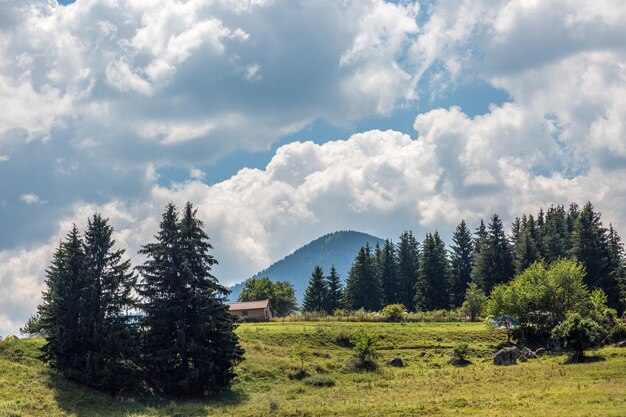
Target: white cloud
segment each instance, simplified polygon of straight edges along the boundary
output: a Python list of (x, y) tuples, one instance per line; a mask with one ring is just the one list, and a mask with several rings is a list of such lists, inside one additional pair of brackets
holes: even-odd
[(26, 193), (20, 195), (19, 199), (23, 202), (28, 205), (41, 204), (46, 204), (47, 202), (40, 199), (40, 198), (37, 194), (33, 193)]
[[(389, 114), (396, 106), (415, 97), (411, 66), (402, 59), (404, 49), (417, 30), (418, 5), (395, 5), (379, 0), (337, 2), (328, 0), (298, 4), (282, 1), (223, 1), (149, 2), (136, 0), (76, 2), (67, 8), (45, 0), (33, 0), (12, 4), (0, 25), (0, 106), (5, 110), (0, 117), (0, 143), (21, 141), (69, 136), (74, 150), (89, 160), (97, 154), (99, 163), (116, 164), (121, 148), (144, 148), (125, 155), (123, 166), (136, 168), (155, 158), (162, 163), (208, 163), (238, 148), (255, 151), (269, 148), (270, 144), (321, 117), (345, 124), (371, 114)], [(84, 137), (98, 152), (94, 153), (82, 146)], [(237, 123), (218, 123), (235, 114)], [(158, 140), (143, 141), (152, 132)]]

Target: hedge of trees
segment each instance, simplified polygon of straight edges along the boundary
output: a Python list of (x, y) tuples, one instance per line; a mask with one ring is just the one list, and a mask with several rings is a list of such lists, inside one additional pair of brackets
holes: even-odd
[(173, 204), (167, 205), (154, 241), (143, 246), (140, 252), (147, 260), (136, 269), (139, 279), (122, 249), (116, 248), (112, 228), (99, 213), (92, 216), (83, 235), (75, 226), (57, 248), (46, 274), (46, 288), (36, 316), (27, 323), (25, 332), (41, 332), (44, 336), (43, 359), (66, 378), (114, 394), (126, 393), (145, 389), (160, 395), (186, 398), (209, 396), (229, 386), (235, 375), (233, 367), (243, 359), (243, 351), (234, 332), (236, 319), (228, 313), (224, 300), (228, 292), (211, 273), (211, 269), (217, 262), (210, 253), (212, 247), (191, 203), (187, 203), (181, 216)]

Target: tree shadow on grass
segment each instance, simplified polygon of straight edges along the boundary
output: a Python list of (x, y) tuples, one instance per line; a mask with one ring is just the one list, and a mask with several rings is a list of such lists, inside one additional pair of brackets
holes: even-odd
[(582, 356), (576, 355), (571, 355), (566, 358), (564, 365), (571, 365), (602, 362), (606, 361), (606, 357), (599, 355), (592, 355), (590, 356), (586, 355)]
[(217, 397), (201, 400), (182, 400), (162, 399), (146, 396), (130, 399), (121, 400), (109, 395), (67, 380), (50, 370), (48, 382), (54, 392), (57, 405), (66, 413), (80, 417), (100, 416), (105, 417), (125, 417), (145, 414), (162, 417), (202, 417), (212, 412), (236, 406), (248, 400), (249, 396), (241, 390), (236, 388), (225, 391)]

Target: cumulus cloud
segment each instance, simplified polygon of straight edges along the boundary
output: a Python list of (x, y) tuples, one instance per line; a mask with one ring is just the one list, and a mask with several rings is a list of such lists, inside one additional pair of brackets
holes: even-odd
[(19, 200), (28, 205), (39, 204), (43, 204), (47, 203), (47, 202), (40, 199), (40, 198), (37, 194), (33, 193), (27, 193), (20, 195), (20, 196)]
[[(418, 6), (386, 3), (382, 0), (337, 2), (333, 1), (295, 3), (284, 1), (197, 1), (148, 3), (137, 0), (76, 2), (65, 7), (46, 0), (31, 0), (7, 5), (7, 14), (0, 27), (0, 104), (5, 111), (0, 116), (0, 144), (21, 131), (20, 140), (48, 139), (62, 131), (76, 138), (71, 145), (86, 158), (93, 156), (82, 145), (86, 135), (92, 148), (99, 147), (98, 157), (117, 164), (121, 148), (142, 147), (142, 151), (125, 152), (124, 165), (140, 165), (156, 158), (165, 163), (193, 158), (195, 163), (209, 163), (238, 147), (256, 151), (322, 117), (345, 123), (373, 113), (389, 114), (398, 104), (413, 97), (410, 66), (400, 59), (411, 35), (417, 33)], [(188, 156), (180, 158), (159, 145), (167, 145)]]

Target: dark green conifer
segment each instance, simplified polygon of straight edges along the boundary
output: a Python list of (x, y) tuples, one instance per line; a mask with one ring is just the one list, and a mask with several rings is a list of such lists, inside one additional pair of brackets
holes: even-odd
[(455, 230), (452, 238), (453, 242), (450, 255), (450, 276), (451, 280), (450, 284), (451, 302), (452, 307), (460, 307), (464, 301), (466, 292), (471, 279), (471, 272), (473, 261), (473, 243), (471, 233), (464, 220), (462, 220)]
[(609, 307), (618, 309), (620, 304), (618, 283), (614, 275), (611, 274), (610, 263), (610, 255), (606, 229), (602, 225), (600, 213), (595, 212), (592, 204), (589, 201), (580, 212), (577, 217), (574, 226), (574, 230), (571, 237), (572, 247), (570, 252), (572, 256), (578, 259), (585, 267), (586, 272), (585, 277), (585, 283), (591, 288), (601, 288), (607, 294)]
[(303, 311), (308, 312), (321, 312), (326, 311), (328, 291), (323, 269), (318, 264), (314, 269), (309, 280), (307, 288), (306, 287), (303, 303)]
[(618, 308), (618, 313), (623, 313), (626, 306), (626, 260), (624, 246), (619, 235), (617, 233), (610, 223), (608, 238), (609, 256), (609, 268), (614, 279), (617, 283), (620, 290), (620, 294)]
[(84, 250), (86, 257), (86, 293), (83, 301), (85, 316), (84, 322), (85, 330), (86, 366), (84, 370), (84, 376), (86, 384), (105, 391), (115, 393), (133, 390), (140, 379), (138, 363), (139, 355), (139, 334), (136, 325), (137, 320), (136, 313), (137, 301), (132, 293), (137, 280), (131, 269), (130, 260), (123, 259), (125, 250), (114, 248), (113, 229), (100, 214), (95, 214), (89, 221), (84, 240)]
[(86, 260), (83, 248), (83, 242), (78, 230), (75, 225), (63, 242), (59, 246), (53, 255), (52, 262), (46, 272), (46, 289), (43, 294), (43, 300), (38, 309), (42, 329), (45, 335), (45, 344), (42, 348), (42, 358), (62, 375), (67, 378), (79, 382), (85, 382), (84, 373), (88, 343), (86, 339), (88, 331), (85, 326), (85, 305), (83, 301), (87, 296), (86, 273)]
[[(478, 244), (480, 248), (475, 257), (472, 272), (472, 280), (478, 284), (486, 293), (490, 293), (491, 289), (497, 284), (509, 281), (513, 277), (515, 272), (511, 250), (507, 239), (505, 235), (502, 223), (498, 215), (494, 214), (488, 227), (488, 231), (484, 231), (482, 221), (481, 228)], [(526, 226), (532, 230), (532, 226), (528, 224)]]
[(549, 264), (561, 258), (566, 258), (568, 254), (570, 241), (570, 234), (568, 230), (567, 219), (567, 215), (563, 206), (559, 205), (555, 206), (551, 206), (546, 213), (545, 223), (543, 227), (542, 239), (540, 243), (542, 258)]
[(403, 293), (402, 283), (399, 277), (399, 270), (394, 245), (390, 239), (387, 239), (381, 251), (379, 263), (379, 274), (384, 295), (384, 305), (395, 304), (400, 304), (404, 301), (402, 291)]
[(436, 231), (435, 234), (427, 234), (422, 247), (422, 251), (420, 255), (419, 272), (416, 288), (415, 304), (418, 309), (424, 311), (449, 308), (450, 304), (449, 279), (449, 267), (445, 245)]
[(531, 231), (529, 227), (525, 227), (515, 246), (515, 261), (514, 259), (516, 273), (519, 274), (533, 263), (539, 260), (539, 252), (536, 244), (532, 237)]
[(340, 277), (338, 274), (334, 265), (332, 265), (329, 274), (326, 278), (326, 285), (328, 290), (325, 309), (328, 314), (332, 314), (336, 309), (342, 308), (343, 289)]
[(155, 243), (144, 245), (140, 252), (148, 259), (138, 268), (143, 277), (140, 292), (144, 299), (143, 308), (145, 315), (141, 322), (143, 329), (143, 360), (149, 381), (155, 389), (164, 394), (182, 397), (197, 397), (211, 395), (230, 385), (235, 375), (234, 366), (244, 358), (235, 331), (234, 317), (230, 315), (224, 302), (228, 292), (210, 272), (216, 261), (208, 252), (212, 248), (191, 204), (187, 203), (181, 220), (173, 204), (168, 205), (162, 219)]
[(383, 296), (381, 284), (374, 268), (374, 261), (368, 244), (366, 246), (361, 248), (353, 263), (348, 276), (345, 292), (345, 303), (348, 308), (356, 310), (362, 308), (369, 311), (377, 311), (382, 308), (383, 300)]
[(419, 245), (411, 231), (406, 231), (401, 234), (397, 248), (396, 254), (397, 254), (398, 275), (400, 294), (399, 299), (399, 303), (404, 305), (410, 312), (415, 310), (414, 300), (419, 266)]

